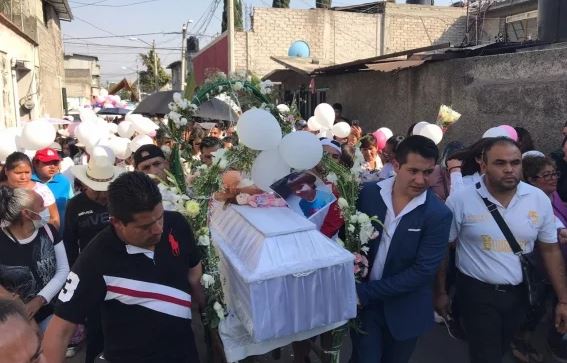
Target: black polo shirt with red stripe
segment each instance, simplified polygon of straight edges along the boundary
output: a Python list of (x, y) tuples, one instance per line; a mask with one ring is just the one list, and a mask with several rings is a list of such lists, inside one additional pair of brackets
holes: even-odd
[(153, 252), (127, 245), (118, 238), (112, 226), (106, 228), (92, 240), (73, 266), (65, 286), (59, 295), (59, 302), (55, 314), (65, 320), (78, 324), (84, 322), (87, 312), (100, 305), (104, 338), (104, 356), (110, 363), (175, 363), (198, 362), (191, 325), (191, 302), (188, 271), (200, 262), (201, 256), (188, 223), (180, 213), (164, 212), (164, 235)]

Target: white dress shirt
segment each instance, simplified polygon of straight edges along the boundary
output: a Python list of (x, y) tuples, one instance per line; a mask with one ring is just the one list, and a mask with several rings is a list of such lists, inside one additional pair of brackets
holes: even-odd
[(401, 219), (405, 215), (409, 213), (419, 206), (424, 204), (426, 200), (427, 191), (425, 191), (411, 200), (396, 217), (394, 210), (392, 198), (393, 188), (396, 178), (395, 176), (377, 183), (381, 187), (380, 194), (387, 208), (385, 219), (383, 222), (384, 226), (383, 231), (380, 238), (380, 242), (377, 253), (375, 257), (372, 269), (370, 273), (370, 280), (380, 280), (382, 277), (385, 264), (392, 238)]

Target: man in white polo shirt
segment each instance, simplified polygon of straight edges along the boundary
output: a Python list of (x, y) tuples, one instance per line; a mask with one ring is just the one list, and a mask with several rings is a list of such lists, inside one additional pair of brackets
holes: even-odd
[(500, 363), (515, 332), (521, 325), (526, 316), (528, 300), (519, 257), (514, 254), (507, 240), (482, 199), (486, 198), (494, 203), (525, 254), (531, 252), (536, 241), (542, 260), (558, 298), (555, 319), (556, 328), (561, 332), (567, 331), (567, 290), (564, 261), (557, 243), (557, 234), (551, 202), (541, 190), (520, 181), (522, 170), (521, 152), (513, 140), (506, 138), (493, 138), (484, 145), (481, 169), (484, 175), (481, 181), (450, 196), (446, 203), (454, 214), (449, 241), (457, 241), (456, 259), (457, 269), (457, 300), (469, 344), (470, 363)]

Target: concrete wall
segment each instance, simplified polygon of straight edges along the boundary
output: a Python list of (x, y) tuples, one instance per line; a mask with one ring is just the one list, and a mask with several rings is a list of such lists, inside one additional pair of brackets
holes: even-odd
[(47, 14), (43, 14), (47, 22), (43, 23), (43, 18), (37, 18), (38, 26), (39, 59), (40, 63), (38, 92), (39, 96), (40, 116), (47, 114), (52, 117), (62, 117), (64, 112), (62, 90), (64, 83), (64, 53), (60, 23), (58, 16), (52, 6), (49, 5), (45, 7)]
[(327, 99), (328, 103), (339, 102), (343, 104), (345, 117), (359, 119), (365, 130), (370, 131), (382, 126), (390, 127), (396, 134), (405, 134), (410, 124), (421, 120), (434, 121), (440, 104), (451, 105), (463, 115), (460, 121), (451, 127), (444, 140), (462, 140), (466, 145), (479, 138), (486, 129), (504, 123), (527, 128), (535, 139), (536, 147), (547, 153), (560, 145), (562, 137), (560, 131), (566, 119), (567, 111), (567, 49), (552, 49), (520, 53), (432, 62), (417, 68), (388, 73), (370, 72), (321, 77), (316, 80), (318, 87), (328, 86)]
[[(46, 5), (45, 8), (47, 12), (44, 17), (41, 0), (21, 0), (23, 12), (19, 12), (19, 2), (14, 2), (18, 7), (18, 13), (6, 10), (1, 16), (0, 23), (0, 92), (1, 96), (0, 109), (0, 127), (15, 127), (18, 119), (24, 121), (38, 118), (47, 114), (54, 117), (61, 117), (63, 113), (63, 105), (61, 91), (64, 74), (63, 67), (63, 49), (59, 19), (52, 6)], [(16, 61), (21, 61), (29, 71), (12, 69)], [(28, 99), (35, 105), (30, 111), (20, 106)]]
[(290, 9), (254, 8), (252, 31), (235, 33), (235, 56), (236, 70), (248, 70), (260, 76), (284, 67), (270, 59), (271, 56), (286, 56), (290, 45), (297, 40), (307, 41), (311, 48), (311, 57), (333, 63), (341, 63), (393, 52), (437, 44), (449, 41), (453, 44), (461, 44), (465, 34), (465, 12), (463, 8), (410, 5), (399, 5), (387, 3), (383, 14), (367, 14), (319, 9)]

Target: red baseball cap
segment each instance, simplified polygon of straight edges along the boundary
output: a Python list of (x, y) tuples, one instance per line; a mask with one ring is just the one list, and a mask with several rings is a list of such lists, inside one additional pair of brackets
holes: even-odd
[(35, 155), (34, 159), (44, 163), (46, 163), (54, 161), (60, 161), (61, 159), (57, 151), (51, 148), (43, 148), (45, 149), (38, 150)]

